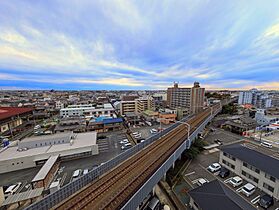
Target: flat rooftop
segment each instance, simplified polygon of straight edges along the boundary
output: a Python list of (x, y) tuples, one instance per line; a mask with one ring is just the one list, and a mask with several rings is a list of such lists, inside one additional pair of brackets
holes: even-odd
[(59, 133), (51, 135), (47, 135), (35, 136), (25, 138), (19, 142), (19, 145), (22, 141), (23, 143), (28, 142), (41, 141), (50, 140), (54, 140), (58, 139), (61, 140), (65, 140), (65, 142), (69, 142), (71, 137), (74, 134), (71, 132), (62, 132), (64, 133)]
[(39, 180), (44, 180), (47, 175), (57, 160), (59, 156), (60, 155), (53, 155), (55, 156), (50, 156), (49, 158), (40, 170), (33, 179), (32, 182), (41, 181)]
[(0, 161), (10, 160), (24, 157), (42, 155), (51, 155), (52, 152), (62, 152), (66, 150), (70, 150), (87, 147), (91, 146), (96, 145), (96, 141), (97, 137), (96, 132), (87, 132), (85, 133), (78, 133), (75, 139), (74, 140), (72, 145), (69, 143), (58, 144), (39, 147), (29, 149), (25, 151), (17, 151), (18, 147), (16, 146), (9, 147), (5, 149), (0, 152)]

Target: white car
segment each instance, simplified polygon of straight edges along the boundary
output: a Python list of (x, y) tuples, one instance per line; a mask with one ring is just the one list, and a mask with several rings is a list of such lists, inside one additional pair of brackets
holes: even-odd
[(133, 136), (137, 139), (141, 138), (141, 134), (138, 134)]
[(261, 142), (261, 146), (267, 147), (268, 148), (272, 148), (272, 144), (267, 142)]
[(119, 142), (122, 144), (130, 143), (129, 142), (129, 140), (127, 139), (125, 139)]
[(201, 186), (209, 182), (208, 180), (204, 178), (200, 178), (197, 183), (200, 187)]
[(127, 143), (125, 144), (120, 148), (123, 150), (128, 149), (133, 146), (132, 145), (131, 143)]
[(214, 173), (220, 170), (221, 169), (221, 165), (218, 163), (214, 163), (212, 164), (207, 168), (210, 172)]
[(232, 179), (228, 182), (234, 187), (240, 186), (243, 182), (242, 178), (238, 177), (240, 176), (236, 176), (232, 178)]
[(134, 132), (131, 134), (135, 135), (139, 135), (141, 133), (137, 132)]
[(155, 129), (151, 129), (150, 132), (152, 134), (159, 132)]
[(83, 175), (87, 174), (89, 171), (89, 169), (84, 169), (83, 171)]
[(256, 189), (256, 187), (250, 183), (247, 183), (247, 184), (243, 186), (242, 191), (242, 193), (246, 195), (248, 197), (254, 193)]

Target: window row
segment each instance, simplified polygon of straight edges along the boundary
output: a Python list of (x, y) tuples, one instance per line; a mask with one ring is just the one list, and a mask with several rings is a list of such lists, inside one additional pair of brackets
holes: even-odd
[(256, 183), (260, 182), (258, 181), (260, 180), (250, 174), (244, 171), (242, 171), (242, 175), (243, 175), (249, 179), (255, 182)]
[(260, 170), (253, 166), (245, 162), (243, 162), (243, 166), (259, 174), (260, 172)]
[(222, 162), (229, 167), (233, 169), (235, 169), (235, 165), (234, 165), (223, 159)]

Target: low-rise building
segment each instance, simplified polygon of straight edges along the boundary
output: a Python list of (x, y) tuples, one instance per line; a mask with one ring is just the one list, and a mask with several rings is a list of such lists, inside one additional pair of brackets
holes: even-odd
[(240, 134), (243, 134), (243, 132), (247, 132), (246, 131), (255, 129), (257, 126), (257, 124), (255, 120), (247, 116), (234, 116), (230, 118), (221, 126), (224, 128), (228, 129), (232, 132)]
[(189, 191), (190, 199), (190, 205), (192, 209), (197, 210), (226, 210), (224, 209), (231, 210), (257, 210), (252, 205), (224, 184), (217, 180), (215, 180)]
[(74, 105), (70, 105), (66, 108), (61, 109), (60, 112), (60, 117), (64, 118), (67, 117), (79, 117), (83, 116), (89, 119), (93, 117), (97, 117), (104, 116), (113, 117), (115, 114), (115, 110), (112, 106), (112, 105), (108, 103), (100, 106), (94, 106), (91, 104)]
[(159, 122), (164, 123), (162, 124), (167, 124), (174, 123), (176, 120), (177, 115), (173, 113), (165, 112), (160, 112), (158, 118)]
[(278, 200), (279, 198), (279, 160), (268, 155), (247, 147), (247, 146), (240, 144), (235, 144), (222, 147), (220, 152), (219, 161), (221, 165), (227, 168), (231, 171), (245, 180), (251, 183), (258, 188)]
[(54, 133), (68, 132), (71, 131), (76, 132), (74, 133), (85, 132), (86, 130), (86, 122), (84, 118), (80, 117), (73, 117), (69, 118), (64, 118), (60, 119), (60, 122), (56, 125), (54, 129)]
[(0, 174), (13, 171), (39, 166), (46, 162), (49, 158), (51, 156), (59, 155), (61, 160), (66, 159), (72, 159), (86, 156), (95, 155), (99, 154), (98, 147), (96, 143), (96, 132), (79, 133), (77, 134), (70, 132), (62, 133), (50, 135), (30, 137), (24, 139), (20, 141), (11, 143), (10, 145), (0, 150)]
[(0, 107), (0, 134), (8, 133), (10, 134), (14, 132), (16, 132), (17, 127), (18, 127), (25, 123), (23, 122), (29, 121), (29, 118), (32, 116), (33, 110), (32, 108), (28, 108), (10, 107)]

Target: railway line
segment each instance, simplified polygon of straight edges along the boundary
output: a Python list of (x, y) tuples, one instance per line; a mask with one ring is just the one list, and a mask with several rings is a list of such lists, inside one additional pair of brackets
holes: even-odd
[[(116, 167), (98, 179), (54, 207), (53, 209), (120, 209), (139, 188), (182, 143), (187, 135), (187, 130), (185, 125), (182, 124), (167, 134), (151, 144)], [(211, 114), (211, 109), (209, 108), (193, 117), (186, 122), (191, 125), (190, 134)], [(211, 108), (215, 111), (220, 107), (217, 105)]]

